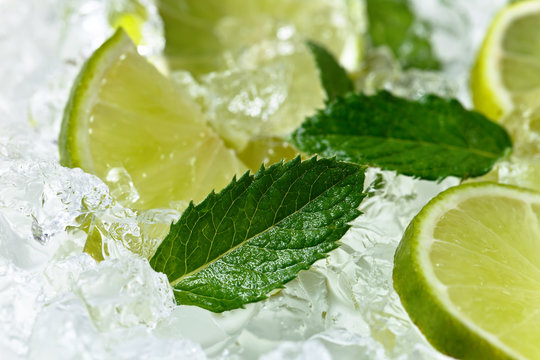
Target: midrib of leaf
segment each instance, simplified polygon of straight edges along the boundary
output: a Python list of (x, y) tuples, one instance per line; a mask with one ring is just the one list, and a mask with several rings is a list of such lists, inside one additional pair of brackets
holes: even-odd
[(498, 155), (471, 147), (467, 143), (467, 147), (462, 147), (455, 145), (447, 144), (443, 144), (435, 142), (427, 142), (419, 139), (409, 140), (400, 138), (388, 137), (379, 137), (371, 135), (356, 135), (337, 133), (331, 133), (327, 135), (321, 134), (315, 136), (327, 136), (325, 137), (340, 136), (350, 138), (363, 138), (376, 139), (378, 140), (383, 139), (394, 142), (399, 143), (415, 144), (428, 145), (432, 145), (453, 150), (463, 151), (465, 149), (469, 149), (471, 153), (473, 153), (489, 158), (498, 158)]
[[(326, 189), (325, 191), (313, 198), (296, 211), (286, 216), (266, 229), (246, 239), (214, 259), (208, 262), (196, 269), (170, 282), (171, 286), (173, 287), (180, 282), (185, 279), (203, 270), (212, 264), (218, 261), (233, 251), (243, 246), (252, 239), (253, 239), (267, 232), (287, 219), (302, 211), (307, 206), (320, 197), (327, 193), (332, 189), (340, 184), (352, 175), (348, 175), (336, 183)], [(290, 188), (298, 181), (301, 179), (298, 177), (290, 184), (288, 190), (283, 194), (282, 201), (289, 192)], [(227, 210), (226, 214), (228, 214), (230, 210), (241, 196), (237, 196), (237, 199), (231, 203)], [(272, 187), (268, 187), (257, 203), (257, 207), (266, 194)], [(283, 173), (273, 182), (276, 182), (287, 173)], [(323, 172), (317, 176), (317, 180), (324, 174)], [(214, 242), (216, 234), (213, 235), (212, 246)], [(249, 185), (242, 193), (243, 194), (249, 189)], [(253, 215), (250, 219), (250, 225), (253, 219)], [(221, 223), (227, 216), (223, 216)], [(210, 254), (211, 247), (208, 252)], [(194, 224), (194, 229), (197, 224)], [(178, 239), (176, 235), (175, 240)], [(255, 215), (256, 211), (252, 214)], [(312, 182), (316, 184), (316, 181)]]

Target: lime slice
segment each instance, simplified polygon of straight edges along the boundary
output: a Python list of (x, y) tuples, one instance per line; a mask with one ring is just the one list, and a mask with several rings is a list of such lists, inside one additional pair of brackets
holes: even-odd
[(540, 1), (536, 0), (515, 2), (501, 10), (492, 23), (484, 40), (471, 76), (471, 88), (475, 107), (489, 117), (496, 120), (516, 106), (537, 102), (540, 95), (540, 32), (537, 27), (540, 22)]
[(164, 24), (166, 43), (165, 53), (172, 68), (187, 70), (197, 75), (230, 68), (232, 63), (237, 62), (243, 56), (251, 51), (251, 46), (263, 44), (263, 59), (271, 58), (283, 51), (291, 51), (289, 40), (294, 39), (303, 41), (313, 39), (331, 50), (348, 67), (356, 67), (362, 51), (361, 34), (365, 27), (363, 10), (360, 2), (353, 0), (259, 0), (255, 1), (235, 0), (159, 0), (158, 5)]
[(214, 189), (218, 190), (228, 184), (234, 175), (243, 173), (247, 168), (207, 125), (199, 106), (189, 96), (167, 79), (137, 53), (136, 48), (126, 33), (120, 29), (95, 52), (84, 66), (73, 87), (65, 112), (59, 139), (60, 155), (62, 166), (79, 167), (98, 176), (105, 181), (109, 179), (117, 180), (118, 169), (126, 169), (137, 196), (128, 197), (133, 203), (129, 207), (141, 209), (175, 206), (186, 203), (190, 200), (199, 201)]
[(407, 229), (395, 255), (394, 286), (411, 318), (434, 346), (443, 352), (456, 358), (479, 359), (539, 359), (540, 351), (540, 193), (493, 183), (473, 183), (452, 188), (438, 195), (416, 216)]

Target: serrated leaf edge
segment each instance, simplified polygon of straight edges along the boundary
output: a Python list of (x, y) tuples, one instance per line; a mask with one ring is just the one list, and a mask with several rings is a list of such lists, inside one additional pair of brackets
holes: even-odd
[[(244, 173), (240, 179), (236, 180), (236, 175), (229, 185), (218, 193), (213, 192), (199, 204), (197, 206), (201, 205), (227, 191), (231, 187), (244, 178), (249, 176), (250, 183), (243, 192), (245, 193), (262, 172), (269, 170), (277, 166), (285, 166), (292, 167), (300, 162), (302, 157), (298, 156), (296, 158), (284, 164), (283, 160), (267, 168), (263, 167), (253, 175), (248, 172)], [(265, 230), (246, 239), (226, 252), (196, 269), (170, 282), (170, 285), (173, 287), (185, 279), (205, 269), (225, 256), (260, 235), (265, 233), (268, 229)], [(325, 191), (314, 198), (308, 203), (293, 213), (289, 214), (278, 222), (272, 226), (275, 226), (302, 210), (306, 206), (344, 181), (351, 176), (358, 172), (355, 172), (342, 179), (342, 180), (334, 184)], [(339, 162), (347, 163), (348, 165), (356, 167), (359, 172), (366, 168), (355, 163), (340, 161), (333, 157), (331, 158), (322, 158), (326, 160), (331, 160), (333, 159)], [(307, 162), (316, 162), (320, 160), (316, 155), (311, 158), (305, 161)], [(363, 213), (357, 209), (356, 210), (355, 218), (361, 215)], [(348, 231), (352, 225), (347, 224), (343, 226)], [(194, 208), (195, 206), (191, 201), (188, 208)], [(326, 257), (328, 253), (324, 253), (320, 259)], [(274, 181), (276, 181), (287, 173), (285, 171), (281, 176)], [(229, 208), (231, 208), (235, 201), (232, 201)], [(339, 244), (338, 245), (332, 249), (338, 248)]]

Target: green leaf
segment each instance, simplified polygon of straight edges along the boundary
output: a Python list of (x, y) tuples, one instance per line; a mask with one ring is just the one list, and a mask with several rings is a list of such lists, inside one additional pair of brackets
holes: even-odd
[(319, 70), (320, 79), (327, 96), (327, 101), (330, 101), (341, 95), (354, 91), (354, 86), (343, 67), (341, 66), (330, 52), (322, 46), (312, 41), (308, 41), (307, 44), (311, 51), (315, 59), (315, 61)]
[(429, 33), (431, 29), (427, 23), (419, 21), (409, 7), (409, 1), (405, 0), (367, 0), (366, 7), (369, 25), (368, 30), (373, 46), (381, 46), (385, 45), (389, 47), (404, 68), (414, 68), (435, 70), (440, 69), (441, 65), (433, 53), (429, 40)]
[(294, 278), (300, 270), (308, 269), (313, 262), (325, 257), (326, 253), (338, 246), (337, 242), (349, 228), (348, 223), (361, 214), (357, 209), (363, 197), (363, 168), (353, 164), (341, 162), (334, 159), (311, 159), (303, 162), (298, 158), (286, 163), (278, 163), (266, 169), (262, 168), (254, 176), (246, 174), (238, 180), (234, 179), (220, 194), (211, 194), (197, 206), (190, 205), (178, 222), (172, 225), (170, 233), (159, 247), (149, 264), (156, 270), (166, 274), (172, 286), (178, 304), (195, 305), (217, 312), (238, 308), (245, 304), (266, 298), (268, 293)]
[(395, 97), (387, 92), (381, 92), (373, 96), (350, 94), (343, 98), (338, 98), (307, 121), (291, 135), (291, 140), (301, 151), (324, 156), (335, 156), (339, 159), (396, 171), (403, 174), (433, 180), (451, 176), (464, 178), (481, 175), (487, 172), (498, 159), (506, 154), (512, 148), (510, 138), (503, 128), (476, 112), (466, 110), (458, 101), (444, 99), (431, 95), (423, 98), (417, 102)]

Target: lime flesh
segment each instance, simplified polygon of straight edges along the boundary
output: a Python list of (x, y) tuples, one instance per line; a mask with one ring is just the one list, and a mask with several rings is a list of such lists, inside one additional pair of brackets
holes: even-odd
[(415, 218), (408, 227), (395, 255), (394, 286), (411, 318), (434, 346), (446, 354), (458, 358), (501, 359), (540, 359), (540, 193), (493, 183), (473, 183), (452, 188), (434, 198)]
[(476, 108), (494, 120), (518, 106), (528, 106), (537, 102), (540, 95), (540, 32), (538, 28), (540, 21), (540, 1), (536, 0), (514, 2), (500, 11), (491, 24), (483, 43), (471, 75), (471, 86), (474, 104)]
[(231, 181), (233, 175), (242, 173), (248, 169), (223, 142), (206, 123), (199, 106), (137, 53), (135, 46), (123, 30), (119, 30), (98, 49), (86, 63), (74, 85), (65, 112), (59, 142), (61, 163), (65, 166), (77, 167), (94, 174), (106, 181), (113, 179), (117, 169), (125, 169), (129, 175), (137, 194), (131, 207), (141, 209), (164, 207), (176, 207), (191, 200), (200, 201), (213, 190), (219, 190)]

